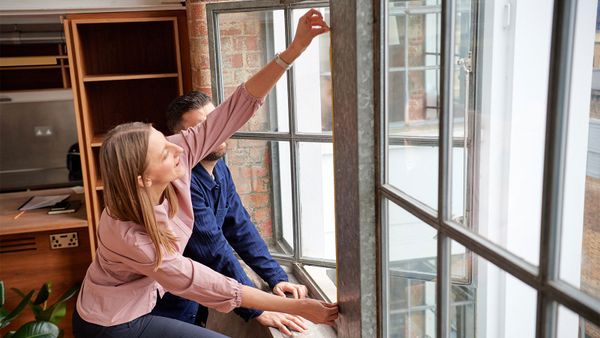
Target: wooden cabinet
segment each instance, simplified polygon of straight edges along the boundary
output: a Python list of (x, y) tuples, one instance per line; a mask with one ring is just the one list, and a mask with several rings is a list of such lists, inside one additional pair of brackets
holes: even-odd
[(99, 169), (99, 151), (106, 133), (115, 126), (124, 122), (141, 121), (151, 123), (158, 129), (166, 133), (165, 111), (168, 104), (175, 98), (191, 89), (188, 37), (185, 10), (165, 11), (118, 13), (81, 14), (67, 16), (64, 22), (74, 95), (85, 185), (92, 254), (95, 250), (95, 229), (104, 206), (102, 181)]
[(44, 89), (70, 88), (69, 66), (65, 42), (56, 42), (54, 43), (7, 44), (3, 44), (0, 50), (0, 91), (8, 91)]

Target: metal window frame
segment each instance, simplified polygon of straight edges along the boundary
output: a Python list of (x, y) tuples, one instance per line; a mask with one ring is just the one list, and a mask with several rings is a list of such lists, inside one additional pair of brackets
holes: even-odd
[[(440, 93), (442, 100), (442, 109), (440, 121), (440, 136), (439, 204), (437, 213), (404, 193), (388, 185), (378, 184), (376, 201), (389, 200), (438, 230), (438, 258), (436, 333), (438, 337), (449, 337), (449, 306), (450, 278), (449, 267), (450, 241), (453, 240), (533, 288), (538, 296), (537, 308), (536, 337), (541, 338), (555, 337), (558, 305), (563, 305), (584, 319), (600, 327), (600, 300), (560, 280), (558, 272), (562, 215), (562, 194), (563, 190), (566, 132), (576, 9), (577, 0), (555, 1), (552, 34), (545, 148), (540, 258), (539, 268), (474, 232), (450, 221), (448, 203), (451, 186), (450, 177), (452, 140), (451, 136), (452, 112), (450, 93), (452, 87), (454, 36), (454, 16), (455, 0), (442, 1), (442, 89)], [(387, 288), (386, 274), (387, 268), (386, 249), (388, 245), (385, 227), (379, 222), (381, 240), (379, 265), (380, 305), (381, 335), (387, 337), (387, 301), (384, 296)], [(378, 77), (379, 83), (375, 85), (383, 104), (379, 106), (378, 153), (382, 156), (379, 174), (385, 178), (385, 159), (387, 143), (384, 129), (387, 125), (385, 110), (386, 106), (385, 98), (386, 78), (383, 69)], [(381, 20), (376, 35), (386, 41), (387, 0), (380, 0), (378, 4)], [(386, 70), (385, 49), (381, 48), (378, 61), (381, 68)]]
[[(287, 72), (288, 110), (289, 132), (276, 132), (270, 131), (262, 132), (238, 132), (232, 136), (233, 139), (256, 140), (278, 142), (288, 142), (290, 149), (291, 185), (292, 197), (293, 247), (289, 247), (285, 240), (276, 237), (277, 246), (281, 248), (284, 253), (272, 253), (273, 257), (282, 262), (290, 264), (298, 263), (330, 268), (336, 268), (336, 262), (332, 260), (314, 258), (303, 256), (302, 251), (302, 239), (300, 213), (301, 207), (299, 192), (299, 175), (298, 171), (300, 143), (333, 143), (332, 132), (314, 133), (296, 131), (297, 118), (295, 100), (294, 73), (293, 68)], [(220, 43), (218, 35), (219, 15), (230, 13), (241, 13), (282, 10), (285, 18), (285, 33), (286, 45), (290, 44), (293, 38), (292, 31), (292, 10), (315, 7), (329, 7), (329, 2), (325, 0), (314, 1), (272, 0), (254, 0), (247, 1), (210, 3), (206, 5), (210, 56), (212, 94), (217, 103), (223, 101), (223, 86), (221, 74)], [(278, 234), (278, 229), (281, 225), (274, 224), (274, 234)], [(274, 216), (278, 215), (274, 209)]]

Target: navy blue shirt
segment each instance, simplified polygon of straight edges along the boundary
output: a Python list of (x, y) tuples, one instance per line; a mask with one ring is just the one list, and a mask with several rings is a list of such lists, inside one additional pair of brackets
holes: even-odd
[[(241, 202), (228, 168), (223, 160), (219, 160), (213, 171), (214, 179), (200, 163), (192, 169), (191, 196), (194, 213), (194, 227), (192, 235), (184, 251), (183, 255), (209, 267), (222, 274), (235, 279), (241, 283), (250, 286), (255, 286), (244, 271), (234, 253), (234, 250), (246, 264), (268, 283), (271, 289), (281, 281), (288, 281), (288, 276), (270, 254), (266, 245)], [(206, 309), (192, 301), (167, 293), (158, 302), (152, 313), (201, 325), (205, 323)], [(241, 308), (236, 308), (235, 312), (246, 320), (259, 316), (263, 311)], [(196, 319), (196, 313), (202, 314)]]

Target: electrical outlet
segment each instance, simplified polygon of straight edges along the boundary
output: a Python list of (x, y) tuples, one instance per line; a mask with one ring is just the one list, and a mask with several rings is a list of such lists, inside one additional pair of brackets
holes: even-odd
[(44, 137), (51, 136), (53, 135), (53, 131), (52, 127), (48, 126), (38, 126), (34, 127), (34, 133), (36, 137)]
[(77, 232), (70, 232), (72, 233), (51, 234), (50, 237), (51, 249), (61, 249), (73, 247), (78, 247), (79, 245), (78, 240), (78, 236)]

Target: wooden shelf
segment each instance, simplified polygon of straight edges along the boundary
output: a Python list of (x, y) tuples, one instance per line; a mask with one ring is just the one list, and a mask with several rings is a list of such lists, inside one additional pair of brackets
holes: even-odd
[[(62, 189), (57, 189), (0, 194), (0, 236), (7, 235), (28, 233), (57, 230), (80, 228), (86, 228), (88, 224), (84, 198), (82, 193), (76, 193), (73, 189), (66, 188)], [(59, 195), (62, 194), (71, 194), (70, 200), (81, 200), (81, 207), (74, 213), (51, 215), (47, 215), (48, 209), (46, 208), (26, 211), (15, 219), (16, 216), (20, 214), (19, 207), (31, 197), (37, 195)]]
[(101, 147), (105, 136), (104, 134), (100, 135), (95, 135), (93, 136), (91, 141), (90, 144), (91, 147)]
[(96, 181), (96, 183), (95, 190), (100, 191), (104, 190), (103, 183), (102, 179), (98, 178)]
[(120, 74), (98, 75), (88, 75), (83, 78), (83, 82), (90, 82), (113, 81), (138, 80), (145, 79), (175, 78), (179, 77), (177, 73), (160, 73), (158, 74)]

